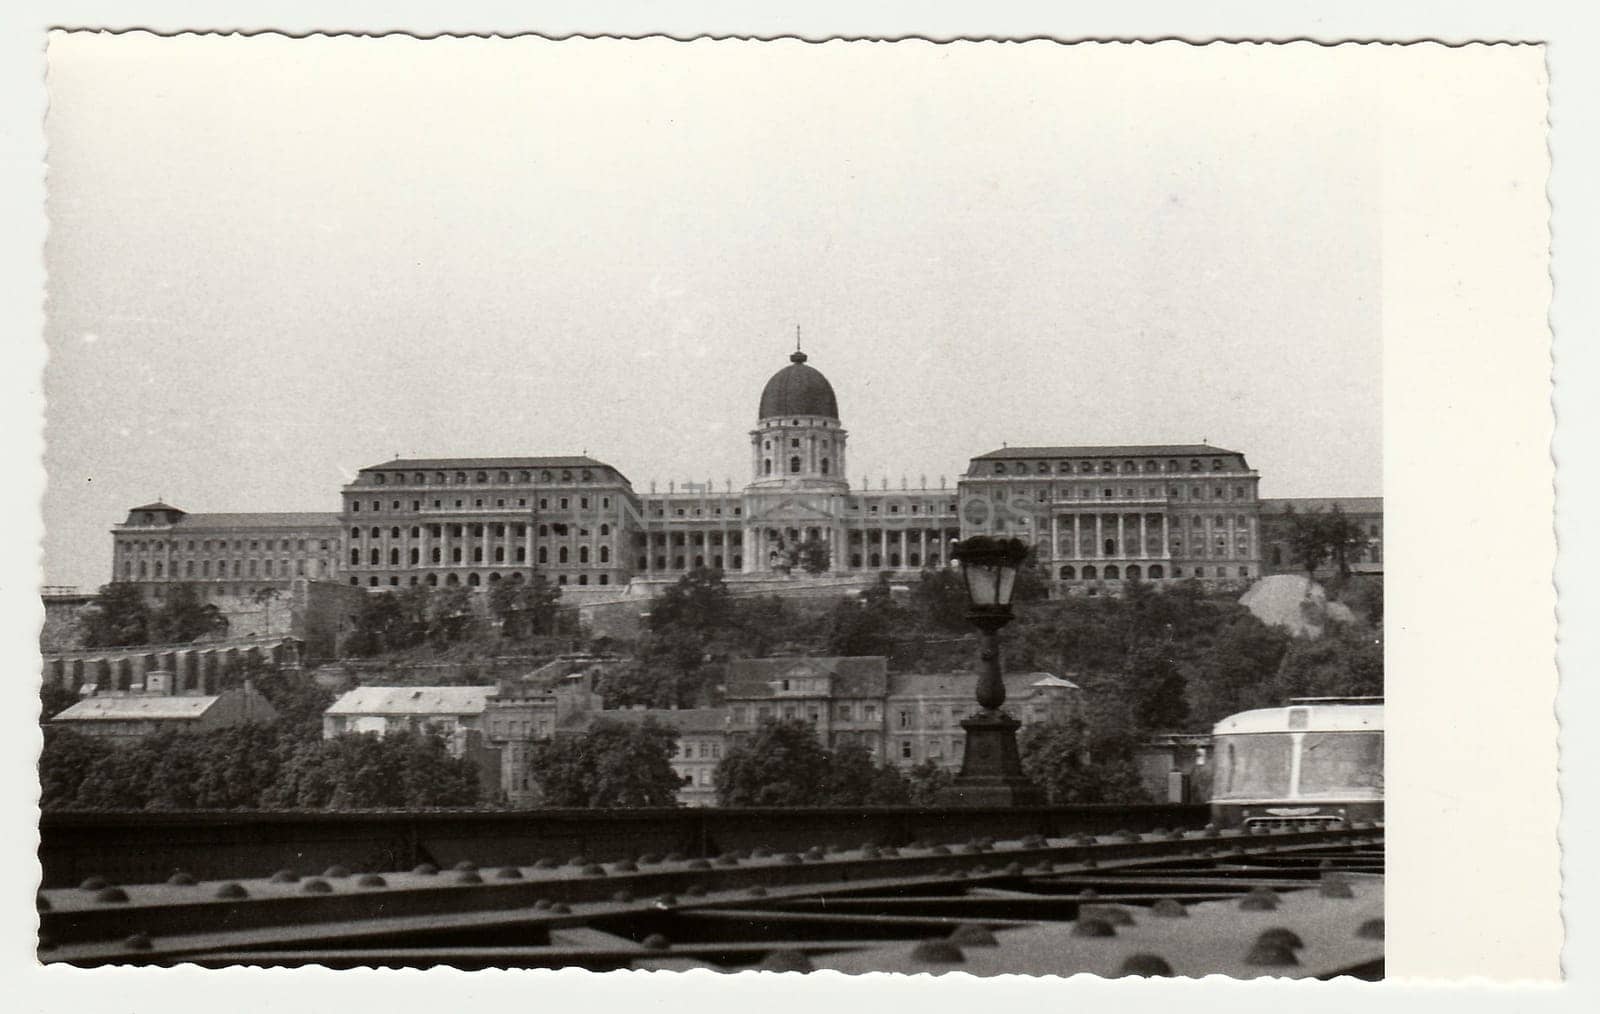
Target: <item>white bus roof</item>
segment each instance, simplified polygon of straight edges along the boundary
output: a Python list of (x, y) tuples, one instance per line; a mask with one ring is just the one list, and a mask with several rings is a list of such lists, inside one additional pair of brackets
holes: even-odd
[[(1252, 710), (1230, 716), (1215, 724), (1213, 734), (1218, 735), (1303, 731), (1383, 731), (1383, 705), (1369, 705), (1310, 705)], [(1290, 724), (1290, 713), (1304, 713), (1304, 720)]]

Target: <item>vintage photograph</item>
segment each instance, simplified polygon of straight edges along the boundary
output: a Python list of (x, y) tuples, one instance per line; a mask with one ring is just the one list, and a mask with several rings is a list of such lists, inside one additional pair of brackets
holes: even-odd
[(1384, 289), (1380, 89), (1345, 47), (312, 36), (56, 32), (48, 40), (47, 307), (38, 958), (44, 964), (625, 969), (1381, 979), (1385, 976)]

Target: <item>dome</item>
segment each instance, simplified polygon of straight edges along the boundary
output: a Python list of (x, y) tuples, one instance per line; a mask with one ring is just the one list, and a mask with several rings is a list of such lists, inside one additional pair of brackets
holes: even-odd
[(818, 370), (806, 365), (807, 356), (803, 352), (797, 351), (790, 355), (791, 364), (774, 374), (762, 390), (758, 419), (786, 416), (821, 416), (838, 419), (838, 412), (836, 398), (830, 383)]

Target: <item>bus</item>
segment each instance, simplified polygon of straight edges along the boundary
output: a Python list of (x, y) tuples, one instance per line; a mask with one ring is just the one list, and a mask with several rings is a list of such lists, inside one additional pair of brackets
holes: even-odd
[(1214, 725), (1211, 818), (1217, 826), (1247, 830), (1341, 826), (1360, 821), (1383, 820), (1383, 698), (1296, 698), (1283, 707), (1253, 710), (1232, 715)]

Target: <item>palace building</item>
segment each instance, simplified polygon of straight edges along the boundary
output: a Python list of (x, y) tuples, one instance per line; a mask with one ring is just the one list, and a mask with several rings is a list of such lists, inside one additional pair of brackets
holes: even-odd
[[(1240, 452), (1206, 445), (1007, 447), (977, 455), (954, 484), (870, 488), (848, 482), (848, 439), (833, 386), (798, 348), (762, 389), (749, 442), (750, 475), (742, 487), (696, 482), (639, 492), (618, 468), (587, 456), (492, 458), (401, 458), (363, 468), (340, 492), (340, 512), (323, 514), (190, 514), (164, 503), (144, 504), (114, 529), (114, 580), (141, 583), (157, 594), (163, 586), (191, 581), (220, 594), (242, 595), (302, 578), (376, 589), (421, 585), (478, 588), (539, 574), (577, 597), (648, 595), (698, 567), (721, 569), (730, 583), (774, 591), (804, 575), (845, 587), (894, 571), (908, 578), (926, 567), (946, 564), (954, 540), (979, 533), (1014, 535), (1032, 543), (1058, 594), (1113, 592), (1124, 580), (1247, 583), (1264, 573), (1260, 477)], [(1381, 500), (1363, 499), (1362, 520), (1381, 532)]]

